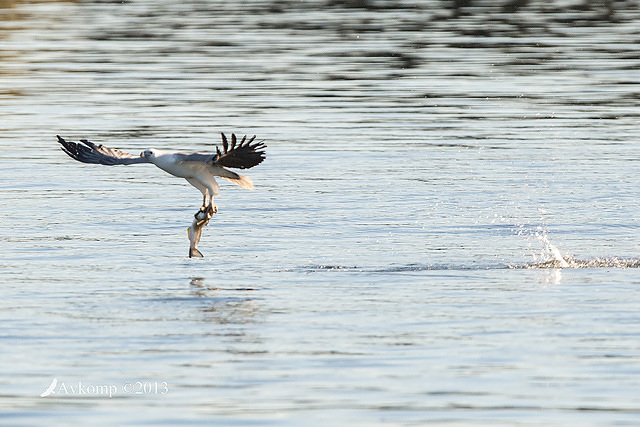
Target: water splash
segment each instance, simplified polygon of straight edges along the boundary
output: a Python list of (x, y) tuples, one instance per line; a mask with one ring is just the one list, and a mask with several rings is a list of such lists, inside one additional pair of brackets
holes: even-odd
[[(558, 247), (551, 243), (546, 227), (538, 226), (535, 229), (528, 227), (524, 224), (520, 224), (517, 233), (518, 236), (523, 236), (530, 241), (529, 247), (532, 250), (531, 255), (533, 259), (533, 263), (524, 265), (511, 265), (512, 268), (521, 268), (530, 265), (545, 265), (545, 268), (572, 268), (573, 257), (566, 255), (562, 255)], [(541, 250), (534, 249), (534, 245), (530, 240), (534, 240), (542, 245)]]
[(581, 260), (570, 257), (565, 257), (565, 261), (569, 266), (565, 266), (555, 259), (542, 262), (538, 262), (521, 266), (514, 266), (511, 268), (538, 269), (584, 268), (617, 268), (621, 269), (640, 268), (640, 259), (636, 258), (621, 258), (617, 257), (597, 258), (586, 260)]
[(553, 264), (557, 264), (559, 268), (567, 268), (576, 267), (575, 263), (572, 257), (564, 257), (556, 246), (550, 242), (547, 231), (538, 226), (538, 230), (535, 235), (539, 241), (543, 244), (543, 258), (551, 258), (549, 261)]
[[(490, 270), (513, 269), (546, 269), (550, 270), (592, 268), (615, 268), (619, 269), (640, 268), (640, 258), (610, 257), (602, 257), (584, 260), (578, 259), (568, 254), (563, 254), (557, 246), (551, 242), (547, 228), (543, 226), (530, 227), (523, 224), (518, 226), (517, 235), (527, 237), (533, 261), (526, 263), (488, 263), (484, 262), (476, 263), (454, 263), (450, 264), (424, 263), (396, 264), (379, 266), (373, 265), (363, 266), (334, 264), (306, 265), (295, 268), (288, 268), (280, 271), (289, 271), (309, 273), (336, 271), (355, 273), (410, 273), (428, 271), (444, 271)], [(560, 283), (559, 270), (550, 277), (549, 281), (553, 283)], [(541, 243), (541, 248), (536, 247)]]
[(636, 258), (609, 257), (584, 260), (577, 259), (570, 255), (563, 255), (558, 248), (550, 240), (547, 230), (540, 225), (535, 231), (529, 234), (542, 244), (542, 249), (539, 254), (533, 253), (534, 262), (523, 265), (512, 265), (511, 268), (540, 269), (555, 269), (578, 268), (619, 268), (623, 269), (630, 268), (640, 268), (640, 259)]

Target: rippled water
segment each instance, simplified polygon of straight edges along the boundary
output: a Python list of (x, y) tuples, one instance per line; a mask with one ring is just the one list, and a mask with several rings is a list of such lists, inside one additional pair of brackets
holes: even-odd
[[(636, 424), (640, 418), (640, 280), (639, 197), (640, 17), (632, 2), (611, 2), (614, 10), (567, 1), (531, 4), (512, 14), (501, 2), (477, 2), (456, 12), (440, 2), (274, 2), (134, 1), (126, 2), (0, 2), (0, 253), (0, 424), (79, 424), (352, 425), (450, 423), (517, 424)], [(256, 135), (268, 144), (267, 162), (247, 172), (257, 186), (252, 193), (223, 182), (217, 212), (198, 245), (206, 258), (189, 260), (186, 230), (201, 199), (197, 190), (149, 165), (106, 167), (76, 163), (58, 149), (55, 134), (74, 140), (84, 138), (137, 153), (147, 148), (207, 151), (219, 142), (219, 132)], [(40, 397), (51, 384), (54, 393)]]

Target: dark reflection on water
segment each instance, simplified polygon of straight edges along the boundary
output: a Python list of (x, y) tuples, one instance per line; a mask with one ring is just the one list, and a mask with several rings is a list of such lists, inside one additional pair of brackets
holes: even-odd
[[(17, 18), (3, 23), (7, 43), (1, 53), (7, 58), (0, 67), (7, 84), (0, 95), (12, 109), (3, 114), (12, 124), (5, 130), (20, 135), (34, 112), (30, 105), (57, 105), (42, 127), (107, 140), (181, 138), (210, 124), (250, 122), (252, 127), (272, 132), (274, 122), (286, 129), (315, 129), (329, 125), (342, 133), (378, 122), (380, 138), (390, 132), (383, 115), (400, 114), (404, 130), (441, 130), (440, 135), (447, 138), (487, 138), (480, 126), (471, 126), (470, 132), (450, 135), (447, 131), (456, 121), (489, 120), (614, 120), (637, 117), (636, 72), (640, 67), (636, 46), (638, 13), (632, 2), (608, 2), (604, 5), (587, 2), (421, 2), (326, 2), (248, 1), (239, 8), (235, 2), (189, 2), (171, 3), (136, 1), (128, 3), (102, 2), (28, 4), (6, 10), (5, 15)], [(462, 11), (454, 20), (449, 8)], [(171, 125), (164, 119), (169, 114), (176, 119)], [(40, 31), (39, 37), (29, 38), (33, 30)]]
[[(207, 279), (200, 277), (192, 278), (189, 284), (193, 291), (194, 296), (206, 301), (206, 306), (202, 310), (206, 322), (223, 325), (227, 324), (238, 325), (263, 321), (265, 313), (260, 304), (260, 298), (254, 293), (258, 290), (254, 288), (230, 288), (226, 287), (222, 288), (209, 286), (206, 284)], [(223, 296), (232, 292), (234, 296)], [(243, 294), (247, 296), (239, 296)]]

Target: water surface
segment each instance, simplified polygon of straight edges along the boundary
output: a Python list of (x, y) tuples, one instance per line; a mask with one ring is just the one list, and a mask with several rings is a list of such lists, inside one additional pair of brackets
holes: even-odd
[[(457, 13), (438, 2), (371, 2), (364, 9), (320, 2), (140, 2), (6, 2), (0, 10), (0, 236), (0, 320), (0, 423), (14, 425), (62, 424), (371, 425), (422, 425), (426, 423), (542, 424), (636, 424), (640, 418), (639, 213), (640, 69), (638, 11), (617, 1), (615, 11), (560, 1), (506, 13), (499, 2), (480, 2)], [(73, 141), (83, 138), (137, 153), (147, 148), (212, 151), (221, 132), (256, 135), (269, 145), (267, 162), (247, 172), (257, 187), (252, 193), (222, 182), (217, 214), (205, 230), (199, 247), (205, 259), (189, 259), (186, 232), (201, 199), (197, 190), (151, 166), (107, 167), (75, 163), (57, 148), (56, 133)], [(56, 378), (53, 395), (39, 397)]]

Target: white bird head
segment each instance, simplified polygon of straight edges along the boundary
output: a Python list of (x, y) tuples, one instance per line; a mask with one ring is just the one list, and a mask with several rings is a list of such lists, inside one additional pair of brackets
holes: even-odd
[(141, 153), (140, 156), (148, 159), (152, 159), (155, 158), (156, 154), (155, 150), (153, 149), (147, 149)]

